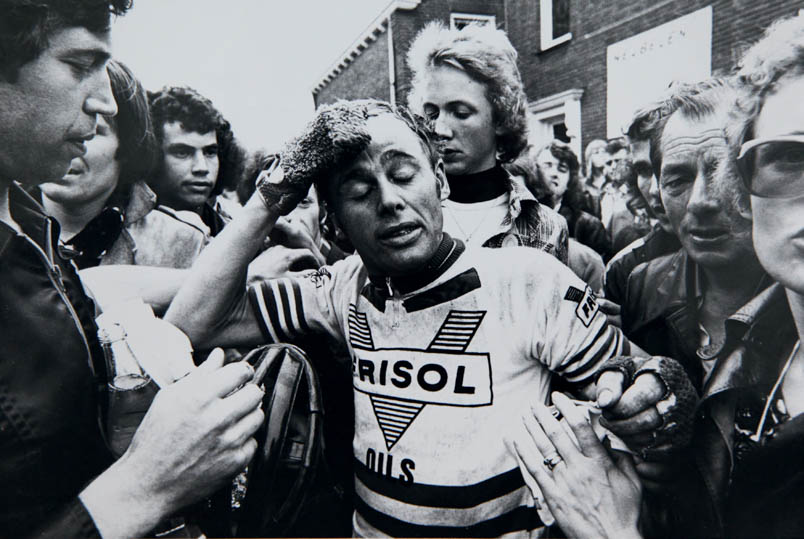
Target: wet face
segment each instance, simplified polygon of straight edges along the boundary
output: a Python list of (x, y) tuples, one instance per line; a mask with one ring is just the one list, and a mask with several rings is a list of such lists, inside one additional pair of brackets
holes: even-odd
[(417, 136), (400, 120), (387, 113), (367, 120), (367, 129), (372, 139), (368, 148), (342, 173), (331, 179), (328, 190), (336, 224), (346, 233), (370, 273), (393, 277), (405, 275), (422, 269), (435, 253), (442, 238), (441, 194), (446, 180), (441, 163), (434, 171)]
[[(751, 195), (751, 205), (753, 220), (754, 245), (761, 264), (772, 277), (786, 287), (800, 294), (804, 294), (804, 195), (788, 198), (764, 198)], [(804, 133), (804, 110), (799, 106), (790, 106), (799, 103), (804, 90), (804, 75), (784, 77), (778, 81), (775, 92), (767, 96), (753, 129), (756, 139)], [(764, 156), (758, 152), (754, 174), (773, 174), (787, 182), (804, 181), (800, 154), (787, 153), (775, 156), (770, 146), (766, 146)], [(786, 166), (781, 166), (777, 160), (781, 155)]]
[(729, 166), (718, 170), (720, 160), (727, 158), (727, 147), (723, 131), (726, 114), (717, 114), (699, 121), (685, 118), (676, 112), (668, 120), (661, 139), (662, 164), (659, 182), (661, 197), (670, 222), (683, 247), (694, 261), (707, 268), (726, 268), (755, 258), (751, 241), (751, 220), (739, 207), (736, 194), (740, 188), (739, 180)]
[(548, 148), (539, 153), (536, 159), (539, 172), (542, 176), (551, 192), (555, 201), (560, 201), (566, 191), (570, 177), (570, 170), (566, 163), (557, 159)]
[(435, 131), (444, 143), (443, 158), (447, 173), (453, 175), (470, 174), (490, 169), (495, 165), (497, 132), (495, 126), (492, 106), (486, 96), (486, 87), (473, 79), (462, 70), (447, 65), (429, 69), (423, 81), (423, 115), (433, 122)]
[(59, 179), (66, 173), (73, 159), (84, 155), (87, 150), (86, 143), (95, 136), (97, 115), (114, 115), (117, 111), (105, 66), (111, 53), (108, 33), (95, 34), (84, 28), (74, 27), (57, 30), (49, 37), (49, 45), (36, 59), (21, 66), (17, 79), (13, 81), (0, 78), (0, 177), (5, 181), (17, 180), (30, 185)]
[(658, 181), (653, 172), (650, 159), (650, 144), (648, 140), (634, 140), (631, 142), (632, 152), (632, 158), (634, 169), (637, 175), (637, 185), (640, 193), (653, 214), (658, 220), (662, 228), (666, 231), (671, 232), (672, 228), (666, 214), (661, 198)]
[(185, 130), (179, 122), (164, 123), (164, 135), (162, 147), (164, 157), (162, 171), (153, 180), (151, 186), (157, 195), (159, 203), (178, 210), (199, 211), (210, 195), (216, 184), (219, 166), (217, 137), (214, 131), (199, 133)]
[(57, 181), (43, 183), (40, 187), (43, 194), (53, 201), (66, 206), (79, 207), (95, 201), (106, 201), (116, 187), (119, 179), (120, 163), (114, 158), (118, 148), (118, 139), (107, 118), (100, 115), (95, 137), (86, 143), (87, 151), (84, 156), (73, 159), (67, 174)]

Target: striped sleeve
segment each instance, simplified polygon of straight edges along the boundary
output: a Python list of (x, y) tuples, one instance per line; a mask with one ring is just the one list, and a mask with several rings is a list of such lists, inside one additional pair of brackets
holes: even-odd
[(568, 271), (559, 275), (547, 305), (548, 311), (543, 332), (537, 344), (540, 351), (539, 358), (552, 371), (571, 383), (582, 384), (592, 380), (606, 360), (621, 355), (628, 355), (630, 351), (630, 344), (619, 328), (608, 323), (606, 315), (600, 310), (595, 293), (584, 283)]
[(266, 342), (285, 342), (292, 341), (314, 332), (325, 332), (341, 340), (333, 297), (333, 278), (330, 269), (326, 267), (300, 277), (274, 279), (257, 282), (249, 287), (248, 292), (249, 301)]

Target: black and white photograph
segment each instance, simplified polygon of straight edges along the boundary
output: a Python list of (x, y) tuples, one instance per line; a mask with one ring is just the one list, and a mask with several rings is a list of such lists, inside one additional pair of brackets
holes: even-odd
[(804, 0), (13, 0), (0, 0), (0, 538), (471, 537), (613, 539), (685, 537), (804, 538), (804, 67)]

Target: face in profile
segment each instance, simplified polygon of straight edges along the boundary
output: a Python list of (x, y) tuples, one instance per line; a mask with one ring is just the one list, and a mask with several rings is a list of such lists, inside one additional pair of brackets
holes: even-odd
[(42, 193), (49, 199), (62, 205), (74, 208), (80, 208), (95, 201), (105, 202), (117, 186), (119, 178), (120, 164), (115, 157), (119, 145), (117, 136), (109, 119), (100, 115), (95, 137), (86, 143), (87, 151), (84, 156), (74, 158), (71, 163), (69, 171), (60, 180), (45, 183), (40, 186)]
[(433, 122), (434, 131), (443, 142), (442, 154), (447, 173), (453, 175), (471, 174), (493, 168), (496, 162), (496, 146), (497, 132), (495, 125), (492, 106), (487, 97), (485, 85), (474, 80), (462, 70), (447, 65), (429, 68), (422, 81), (423, 115)]
[(560, 201), (566, 191), (570, 177), (570, 170), (567, 164), (555, 157), (549, 149), (544, 149), (538, 155), (536, 159), (539, 174), (541, 174), (555, 201)]
[(658, 181), (654, 174), (650, 159), (650, 143), (646, 140), (631, 140), (632, 156), (634, 170), (637, 175), (637, 186), (640, 194), (649, 208), (651, 212), (659, 222), (660, 226), (667, 232), (671, 232), (672, 228), (667, 217), (661, 198)]
[(728, 158), (727, 144), (724, 134), (725, 113), (717, 114), (701, 120), (688, 119), (675, 112), (668, 120), (661, 139), (662, 164), (659, 181), (661, 196), (668, 218), (683, 247), (693, 260), (705, 267), (726, 268), (754, 259), (751, 237), (751, 223), (738, 203), (739, 180), (732, 171), (734, 167), (719, 167), (721, 160)]
[(207, 200), (215, 186), (217, 180), (219, 165), (217, 137), (215, 131), (200, 133), (185, 130), (179, 122), (165, 123), (162, 145), (164, 158), (161, 172), (152, 179), (151, 186), (158, 196), (159, 203), (177, 210), (198, 211)]
[[(753, 183), (761, 185), (777, 197), (751, 196), (751, 207), (753, 218), (753, 236), (755, 249), (761, 264), (773, 278), (799, 294), (804, 294), (804, 144), (769, 143), (756, 147), (752, 160), (754, 164), (749, 171)], [(790, 106), (800, 102), (804, 86), (804, 75), (782, 77), (777, 83), (775, 91), (767, 96), (754, 125), (754, 139), (772, 139), (786, 135), (801, 134), (804, 130), (804, 111), (801, 106)]]
[(37, 58), (22, 65), (15, 81), (0, 79), (0, 140), (4, 150), (0, 156), (0, 175), (30, 184), (56, 180), (66, 173), (72, 160), (85, 154), (87, 142), (95, 135), (97, 115), (114, 115), (117, 109), (112, 93), (106, 67), (110, 52), (109, 35), (104, 33), (96, 34), (84, 28), (75, 27), (57, 30), (48, 38), (48, 45)]
[(421, 269), (434, 256), (442, 237), (441, 195), (446, 179), (440, 163), (434, 170), (417, 135), (402, 121), (389, 114), (382, 114), (368, 120), (366, 126), (372, 140), (366, 150), (340, 174), (329, 182), (328, 191), (336, 223), (347, 235), (370, 273), (383, 276), (398, 277)]

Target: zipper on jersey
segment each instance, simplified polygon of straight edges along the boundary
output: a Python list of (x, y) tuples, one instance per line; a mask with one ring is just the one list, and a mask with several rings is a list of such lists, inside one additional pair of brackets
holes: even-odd
[(25, 234), (21, 235), (25, 240), (32, 245), (45, 263), (49, 279), (57, 291), (64, 304), (65, 304), (76, 327), (84, 345), (87, 356), (87, 362), (93, 378), (96, 374), (92, 359), (89, 343), (78, 315), (68, 297), (66, 292), (66, 288), (63, 282), (61, 270), (54, 260), (53, 248), (51, 243), (52, 233), (52, 222), (48, 219), (46, 222), (46, 242), (47, 252)]
[(395, 292), (392, 285), (391, 277), (386, 277), (385, 280), (386, 285), (389, 296), (388, 302), (390, 302), (389, 316), (390, 326), (394, 330), (399, 328), (401, 316), (401, 299)]

